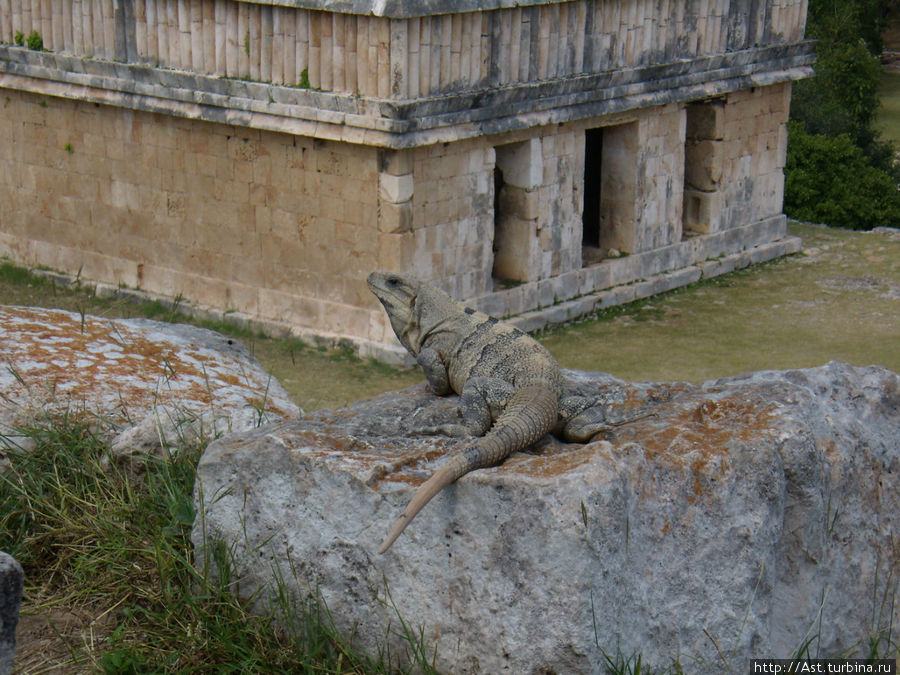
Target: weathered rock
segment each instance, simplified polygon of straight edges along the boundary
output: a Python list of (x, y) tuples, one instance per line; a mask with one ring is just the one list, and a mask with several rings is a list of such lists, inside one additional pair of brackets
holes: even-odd
[(239, 342), (212, 331), (183, 324), (173, 324), (141, 319), (109, 319), (50, 309), (0, 306), (0, 449), (29, 442), (17, 430), (53, 415), (79, 415), (112, 437), (135, 425), (150, 432), (138, 438), (139, 431), (120, 434), (113, 445), (120, 454), (158, 451), (163, 442), (192, 437), (211, 429), (220, 430), (228, 426), (222, 421), (236, 414), (263, 420), (273, 417), (296, 417), (300, 411), (282, 388)]
[(12, 672), (15, 647), (15, 633), (18, 622), (19, 610), (23, 589), (23, 569), (15, 559), (7, 553), (0, 551), (0, 675), (7, 675)]
[(198, 412), (184, 407), (166, 406), (155, 406), (137, 425), (127, 428), (111, 440), (110, 455), (112, 459), (140, 463), (144, 456), (161, 456), (163, 452), (174, 452), (192, 444), (202, 443), (232, 433), (256, 428), (273, 420), (271, 411), (249, 407), (240, 408), (229, 413), (225, 410), (215, 409)]
[(879, 367), (857, 368), (834, 363), (816, 369), (757, 373), (702, 384), (629, 384), (598, 374), (567, 373), (581, 393), (594, 392), (616, 402), (620, 413), (652, 406), (657, 415), (617, 429), (608, 439), (581, 446), (547, 441), (533, 451), (512, 456), (500, 467), (470, 473), (435, 498), (383, 557), (375, 553), (388, 527), (443, 455), (461, 446), (462, 441), (413, 435), (413, 430), (452, 413), (452, 401), (431, 396), (423, 387), (392, 393), (354, 406), (223, 438), (210, 445), (200, 462), (198, 488), (202, 511), (193, 538), (202, 561), (205, 542), (226, 541), (235, 547), (238, 592), (247, 598), (272, 581), (276, 567), (295, 594), (316, 587), (337, 621), (367, 650), (388, 639), (394, 654), (403, 653), (397, 612), (416, 630), (420, 625), (443, 673), (599, 672), (605, 652), (643, 653), (643, 664), (663, 666), (678, 658), (689, 672), (723, 673), (723, 660), (740, 673), (752, 657), (787, 657), (807, 641), (815, 654), (853, 653), (873, 638), (885, 641), (890, 625), (900, 625), (894, 594), (900, 554), (895, 542), (900, 529), (900, 376)]

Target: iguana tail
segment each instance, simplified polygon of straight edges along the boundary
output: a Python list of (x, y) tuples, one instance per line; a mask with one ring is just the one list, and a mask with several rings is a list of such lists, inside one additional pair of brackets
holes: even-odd
[(379, 553), (383, 553), (390, 547), (420, 510), (442, 489), (470, 471), (498, 464), (513, 452), (528, 448), (545, 436), (557, 423), (558, 405), (557, 395), (550, 387), (538, 384), (524, 387), (515, 394), (509, 404), (485, 436), (477, 439), (471, 446), (453, 456), (420, 487), (392, 528), (379, 549)]

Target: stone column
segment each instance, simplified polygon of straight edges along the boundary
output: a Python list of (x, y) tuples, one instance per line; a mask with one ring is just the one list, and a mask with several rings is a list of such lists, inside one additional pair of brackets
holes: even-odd
[(601, 249), (616, 250), (626, 253), (632, 253), (638, 251), (638, 215), (639, 153), (640, 149), (639, 122), (603, 127), (600, 187), (600, 220), (599, 245)]
[(720, 190), (723, 168), (724, 138), (723, 134), (724, 100), (689, 104), (686, 109), (687, 119), (685, 153), (684, 199), (683, 227), (686, 232), (707, 233), (720, 231), (722, 224), (723, 201)]
[(506, 280), (523, 282), (536, 280), (540, 273), (540, 242), (537, 235), (538, 225), (538, 190), (543, 180), (543, 157), (540, 137), (526, 141), (495, 147), (496, 158), (495, 171), (494, 256), (493, 273), (495, 277)]
[(412, 261), (413, 198), (414, 188), (412, 150), (384, 150), (379, 152), (378, 193), (378, 216), (379, 248), (378, 263), (380, 268), (397, 271), (409, 269)]

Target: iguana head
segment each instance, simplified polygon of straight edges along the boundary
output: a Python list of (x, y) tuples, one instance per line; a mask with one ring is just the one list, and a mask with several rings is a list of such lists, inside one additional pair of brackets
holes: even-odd
[(414, 356), (418, 356), (426, 340), (431, 340), (430, 346), (435, 347), (434, 341), (439, 335), (448, 334), (455, 337), (458, 333), (455, 321), (458, 317), (464, 316), (462, 307), (445, 292), (433, 286), (408, 279), (394, 273), (373, 272), (367, 279), (369, 287), (382, 303), (387, 313), (394, 331), (403, 346), (411, 352)]
[(401, 343), (414, 355), (418, 355), (421, 348), (421, 336), (416, 308), (416, 303), (421, 287), (419, 283), (392, 273), (373, 272), (368, 277), (367, 282), (370, 289), (381, 302), (387, 313), (394, 331)]

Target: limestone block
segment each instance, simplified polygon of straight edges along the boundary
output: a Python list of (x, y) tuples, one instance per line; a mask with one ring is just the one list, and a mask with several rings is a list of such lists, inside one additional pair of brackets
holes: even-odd
[(787, 125), (781, 124), (778, 128), (777, 135), (776, 158), (776, 167), (783, 169), (786, 165), (786, 161), (788, 141)]
[(383, 557), (375, 552), (388, 526), (444, 455), (465, 447), (466, 441), (416, 435), (416, 429), (455, 417), (455, 401), (434, 397), (421, 386), (332, 411), (221, 439), (210, 446), (198, 466), (198, 517), (193, 538), (202, 564), (206, 545), (220, 540), (235, 548), (236, 591), (260, 611), (280, 569), (284, 587), (297, 598), (317, 588), (339, 627), (354, 635), (359, 648), (373, 650), (387, 638), (393, 655), (406, 653), (396, 630), (398, 612), (436, 653), (438, 672), (602, 672), (602, 652), (640, 653), (647, 668), (664, 668), (676, 657), (691, 673), (720, 673), (722, 652), (735, 672), (747, 672), (750, 657), (793, 654), (816, 628), (810, 650), (854, 656), (898, 619), (879, 571), (900, 563), (889, 534), (900, 526), (899, 375), (878, 367), (859, 368), (833, 363), (815, 369), (761, 372), (699, 384), (629, 384), (601, 374), (568, 373), (572, 390), (605, 400), (611, 420), (649, 408), (655, 413), (587, 445), (567, 445), (549, 439), (493, 468), (470, 473), (433, 499)]
[(408, 269), (416, 257), (416, 240), (415, 231), (396, 233), (380, 233), (378, 237), (377, 256), (379, 267), (396, 270), (403, 269)]
[(400, 203), (393, 203), (389, 201), (383, 201), (378, 208), (378, 230), (385, 233), (402, 233), (411, 230), (413, 225), (413, 208), (411, 200)]
[(406, 174), (398, 176), (385, 173), (379, 174), (379, 194), (382, 199), (389, 202), (396, 203), (406, 202), (412, 198), (414, 190), (414, 182), (412, 174)]
[(409, 150), (382, 150), (379, 155), (379, 162), (383, 172), (391, 175), (400, 176), (407, 174), (412, 174), (414, 169), (414, 162), (413, 151)]
[(0, 551), (0, 675), (7, 675), (12, 673), (16, 639), (15, 632), (18, 623), (20, 602), (22, 598), (24, 575), (21, 565), (11, 556), (4, 552)]
[(711, 103), (695, 104), (690, 106), (686, 124), (686, 138), (696, 140), (722, 140), (724, 128), (724, 110), (725, 106), (723, 102), (713, 102)]
[(689, 140), (685, 146), (685, 184), (696, 189), (707, 191), (715, 190), (721, 180), (724, 161), (724, 147), (722, 141), (708, 140)]
[(708, 192), (685, 188), (684, 197), (683, 223), (686, 230), (707, 233), (716, 232), (721, 229), (723, 220), (723, 198), (721, 192)]
[(496, 147), (496, 165), (503, 173), (503, 180), (506, 184), (526, 189), (533, 188), (543, 183), (544, 170), (541, 138), (534, 138), (527, 141), (500, 146)]
[(493, 273), (495, 277), (517, 281), (530, 281), (536, 278), (538, 265), (536, 260), (537, 248), (536, 226), (534, 221), (510, 216), (498, 218), (494, 231), (494, 262)]
[(537, 220), (540, 214), (540, 200), (541, 190), (528, 190), (504, 184), (499, 196), (499, 214), (512, 214), (524, 220)]

